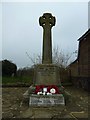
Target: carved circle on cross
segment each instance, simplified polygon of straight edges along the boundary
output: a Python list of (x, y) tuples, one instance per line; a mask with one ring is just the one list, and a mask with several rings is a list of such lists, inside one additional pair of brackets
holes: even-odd
[(56, 25), (55, 24), (56, 21), (55, 17), (53, 17), (51, 13), (44, 13), (42, 17), (39, 18), (39, 22), (40, 26), (45, 27), (50, 27), (50, 28)]

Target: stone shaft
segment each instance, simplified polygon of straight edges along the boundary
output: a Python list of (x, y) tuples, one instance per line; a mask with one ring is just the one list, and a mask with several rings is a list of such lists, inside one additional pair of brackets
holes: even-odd
[(42, 25), (43, 29), (43, 44), (42, 59), (42, 63), (44, 64), (48, 64), (52, 63), (52, 42), (51, 33), (51, 29), (55, 24), (55, 17), (51, 16), (53, 15), (49, 13), (45, 13), (44, 15), (43, 13), (43, 16), (39, 18), (39, 23), (41, 27)]

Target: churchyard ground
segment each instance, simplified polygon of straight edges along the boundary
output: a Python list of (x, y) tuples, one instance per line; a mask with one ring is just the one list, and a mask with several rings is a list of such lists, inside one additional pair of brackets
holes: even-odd
[(70, 96), (70, 97), (69, 101), (66, 102), (66, 106), (59, 107), (61, 106), (55, 107), (36, 107), (32, 108), (28, 107), (28, 104), (24, 102), (23, 101), (23, 96), (24, 92), (29, 88), (27, 87), (3, 87), (2, 90), (2, 117), (5, 118), (51, 118), (53, 120), (56, 118), (73, 118), (77, 120), (79, 118), (88, 118), (88, 101), (90, 97), (87, 91), (83, 91), (85, 90), (78, 88), (73, 87), (75, 86), (67, 86), (66, 85), (65, 90)]

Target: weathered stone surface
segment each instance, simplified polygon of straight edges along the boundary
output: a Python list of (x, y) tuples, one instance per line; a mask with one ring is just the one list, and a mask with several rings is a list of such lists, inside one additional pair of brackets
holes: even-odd
[(42, 25), (43, 29), (43, 43), (42, 58), (42, 64), (40, 64), (35, 67), (35, 71), (33, 84), (36, 85), (61, 85), (60, 78), (59, 69), (60, 68), (52, 64), (52, 44), (51, 33), (51, 29), (54, 25), (55, 27), (55, 21), (56, 23), (55, 17), (53, 17), (51, 13), (44, 13), (42, 17), (39, 18), (39, 23), (41, 27)]
[(24, 94), (24, 98), (30, 99), (27, 101), (29, 101), (29, 105), (36, 105), (38, 106), (43, 105), (41, 106), (46, 105), (44, 106), (52, 105), (65, 104), (64, 101), (64, 96), (58, 95), (53, 95), (49, 97), (50, 96), (42, 96), (42, 97), (37, 95), (36, 96), (34, 92), (35, 90), (36, 89), (32, 89), (37, 85), (42, 85), (46, 86), (55, 85), (61, 87), (60, 76), (59, 69), (60, 68), (52, 64), (52, 44), (51, 33), (51, 29), (55, 24), (55, 17), (51, 16), (53, 15), (49, 13), (44, 13), (42, 17), (39, 18), (39, 23), (41, 27), (42, 25), (43, 29), (43, 43), (42, 60), (42, 64), (40, 64), (36, 66), (35, 66), (34, 70), (34, 74), (33, 87), (29, 87), (29, 88)]
[(52, 62), (52, 44), (51, 33), (51, 29), (55, 24), (55, 20), (56, 22), (55, 17), (53, 17), (51, 13), (44, 13), (42, 17), (39, 18), (39, 23), (41, 27), (42, 25), (43, 29), (43, 44), (42, 59), (42, 63), (45, 64), (51, 64)]
[(37, 85), (61, 85), (60, 80), (59, 68), (57, 66), (50, 64), (40, 64), (42, 65), (38, 65), (35, 69), (35, 71), (34, 84)]
[(77, 118), (88, 118), (88, 113), (86, 113), (83, 111), (79, 112), (72, 112), (69, 114)]
[(52, 95), (44, 95), (46, 96), (40, 95), (36, 95), (32, 94), (30, 97), (29, 104), (29, 106), (45, 106), (49, 107), (47, 106), (61, 105), (65, 105), (65, 103), (64, 96), (62, 94)]
[[(10, 118), (8, 117), (12, 118), (14, 117), (22, 119), (20, 118), (32, 118), (30, 117), (38, 118), (36, 117), (41, 118), (45, 118), (47, 116), (48, 119), (53, 118), (53, 120), (58, 120), (58, 118), (62, 117), (62, 119), (65, 118), (70, 118), (70, 115), (72, 118), (76, 118), (72, 116), (69, 114), (72, 112), (78, 112), (82, 114), (80, 115), (84, 117), (82, 118), (88, 118), (89, 113), (88, 108), (88, 100), (90, 99), (90, 95), (87, 94), (89, 93), (81, 89), (76, 89), (75, 87), (71, 86), (66, 86), (65, 88), (70, 95), (71, 93), (71, 98), (70, 98), (72, 102), (69, 101), (66, 106), (60, 105), (62, 106), (40, 107), (27, 107), (29, 106), (25, 103), (27, 102), (23, 102), (22, 106), (21, 103), (23, 99), (23, 93), (29, 88), (25, 87), (17, 87), (17, 89), (14, 87), (2, 88), (2, 117), (5, 118)], [(77, 103), (81, 105), (79, 107), (77, 104)], [(76, 119), (80, 118), (78, 115)], [(17, 110), (14, 109), (17, 107)], [(82, 99), (79, 98), (82, 97)], [(13, 116), (11, 114), (12, 112)], [(74, 114), (73, 114), (74, 116), (76, 115)], [(87, 116), (85, 115), (86, 113), (87, 115)], [(84, 111), (83, 113), (81, 112)]]
[(35, 87), (34, 86), (30, 86), (28, 89), (23, 95), (24, 98), (29, 99), (30, 95), (30, 94), (34, 94), (35, 92)]

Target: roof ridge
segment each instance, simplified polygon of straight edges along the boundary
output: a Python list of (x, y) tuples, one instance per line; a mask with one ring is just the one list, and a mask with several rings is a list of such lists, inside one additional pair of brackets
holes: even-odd
[(90, 28), (77, 40), (79, 41), (83, 39), (85, 37), (90, 33)]

